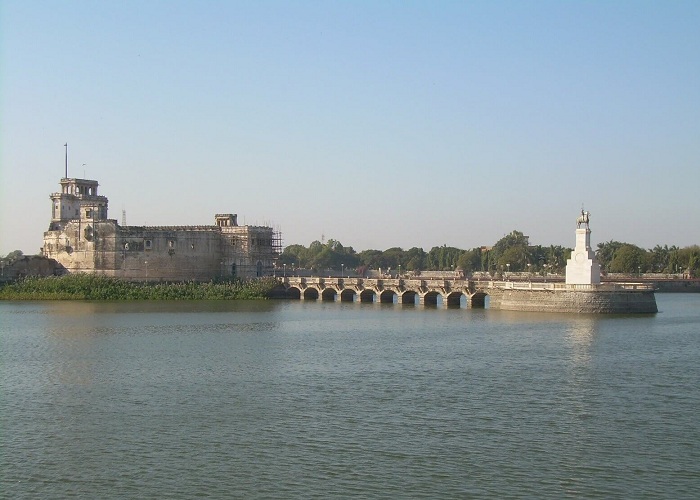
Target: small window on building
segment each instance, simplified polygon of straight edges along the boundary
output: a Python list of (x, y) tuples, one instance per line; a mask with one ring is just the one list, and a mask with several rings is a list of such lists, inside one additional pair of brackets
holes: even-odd
[(168, 244), (169, 248), (175, 248), (175, 241), (173, 240), (169, 240)]
[(86, 218), (88, 218), (92, 217), (92, 210), (88, 210), (90, 209), (86, 210)]
[(152, 248), (152, 240), (148, 239), (149, 240), (145, 240), (144, 245), (145, 250), (151, 250)]

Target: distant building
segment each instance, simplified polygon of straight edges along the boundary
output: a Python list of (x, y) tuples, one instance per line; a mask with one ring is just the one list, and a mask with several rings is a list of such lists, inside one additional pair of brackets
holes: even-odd
[(52, 220), (44, 236), (42, 255), (57, 261), (57, 273), (91, 273), (133, 280), (205, 280), (236, 277), (249, 278), (273, 274), (276, 261), (281, 249), (280, 233), (267, 226), (239, 226), (235, 214), (215, 214), (215, 225), (187, 226), (128, 226), (118, 224), (116, 220), (108, 218), (108, 199), (98, 194), (98, 181), (64, 177), (60, 182), (61, 191), (50, 195), (52, 203)]

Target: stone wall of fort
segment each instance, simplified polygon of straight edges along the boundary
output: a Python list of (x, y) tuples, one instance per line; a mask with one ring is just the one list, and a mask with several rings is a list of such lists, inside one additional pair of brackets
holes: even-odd
[(242, 277), (246, 278), (273, 274), (276, 252), (271, 243), (272, 228), (240, 226), (223, 230), (217, 226), (120, 226), (113, 220), (86, 222), (77, 220), (67, 222), (59, 229), (45, 232), (43, 254), (59, 263), (59, 270), (63, 273), (92, 273), (134, 280), (209, 280), (219, 278)]
[(59, 262), (64, 273), (92, 273), (129, 279), (160, 280), (174, 280), (191, 279), (196, 280), (211, 279), (224, 272), (221, 254), (221, 235), (215, 226), (175, 227), (121, 227), (114, 221), (107, 220), (87, 224), (76, 221), (67, 222), (61, 230), (46, 232), (44, 240), (44, 255)]
[(281, 242), (279, 235), (272, 228), (264, 226), (238, 226), (236, 214), (215, 214), (215, 225), (181, 226), (120, 226), (115, 219), (107, 219), (108, 201), (106, 197), (97, 195), (98, 181), (73, 178), (62, 178), (60, 191), (50, 195), (52, 202), (52, 216), (48, 231), (44, 233), (43, 256), (57, 262), (56, 273), (91, 273), (133, 280), (164, 280), (168, 281), (193, 280), (209, 280), (219, 278), (248, 278), (272, 275)]

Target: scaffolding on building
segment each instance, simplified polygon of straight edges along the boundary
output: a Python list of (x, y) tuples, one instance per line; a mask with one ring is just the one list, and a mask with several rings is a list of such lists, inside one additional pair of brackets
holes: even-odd
[(273, 251), (275, 255), (275, 262), (279, 257), (283, 250), (283, 242), (281, 230), (280, 226), (276, 226), (273, 230), (272, 237), (272, 243)]

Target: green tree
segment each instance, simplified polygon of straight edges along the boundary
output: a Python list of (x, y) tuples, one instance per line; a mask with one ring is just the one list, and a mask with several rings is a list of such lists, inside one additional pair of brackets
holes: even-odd
[(352, 247), (345, 247), (338, 240), (329, 239), (325, 245), (317, 241), (313, 242), (309, 248), (309, 257), (306, 266), (318, 272), (322, 272), (331, 269), (335, 270), (348, 269), (355, 269), (359, 264), (360, 260)]
[(463, 250), (453, 247), (449, 247), (445, 245), (438, 247), (433, 247), (428, 253), (426, 257), (426, 265), (428, 270), (451, 270), (457, 267), (457, 263), (459, 258), (463, 252)]
[(476, 248), (463, 252), (459, 257), (457, 263), (457, 267), (462, 270), (466, 273), (472, 273), (476, 271), (480, 271), (482, 268), (482, 253), (481, 248)]
[(491, 251), (489, 250), (481, 250), (480, 248), (481, 252), (481, 266), (480, 270), (490, 272), (492, 267), (491, 262)]
[(376, 269), (382, 266), (382, 256), (383, 252), (379, 250), (370, 249), (360, 252), (358, 255), (360, 266), (364, 266), (368, 269)]
[(334, 253), (330, 248), (324, 247), (318, 252), (314, 254), (307, 266), (314, 270), (318, 272), (325, 270), (334, 268), (335, 257)]
[(315, 240), (309, 245), (308, 252), (308, 259), (312, 261), (314, 257), (319, 254), (323, 251), (324, 247), (323, 243), (317, 240)]
[(382, 255), (382, 268), (386, 269), (390, 268), (397, 269), (404, 259), (404, 252), (402, 248), (397, 247), (393, 247), (384, 251)]
[(20, 250), (15, 250), (9, 253), (4, 257), (1, 259), (6, 263), (11, 263), (23, 257), (24, 255), (22, 251)]
[(510, 234), (506, 235), (496, 242), (492, 249), (495, 253), (499, 255), (509, 248), (514, 247), (518, 247), (527, 248), (529, 245), (529, 238), (519, 231), (513, 230)]
[(625, 244), (617, 241), (611, 240), (609, 242), (599, 243), (597, 246), (596, 254), (596, 258), (603, 269), (610, 270), (610, 265), (614, 258), (616, 251)]
[(567, 259), (569, 258), (573, 249), (559, 245), (551, 245), (547, 251), (547, 262), (552, 268), (553, 272), (562, 272), (565, 268)]
[(425, 264), (426, 254), (422, 248), (414, 247), (404, 253), (402, 266), (408, 271), (417, 271), (421, 270), (425, 268)]
[[(529, 246), (528, 237), (521, 232), (515, 230), (502, 238), (489, 250), (478, 248), (465, 250), (445, 245), (433, 247), (427, 254), (422, 248), (414, 247), (406, 251), (399, 247), (389, 248), (383, 251), (372, 249), (358, 253), (351, 247), (345, 247), (339, 241), (330, 239), (325, 244), (318, 241), (312, 242), (308, 248), (298, 244), (287, 246), (279, 257), (279, 264), (315, 269), (320, 272), (330, 269), (339, 270), (343, 268), (360, 270), (386, 268), (397, 269), (400, 265), (403, 271), (436, 270), (450, 270), (460, 268), (469, 274), (478, 270), (493, 272), (502, 271), (510, 264), (510, 271), (553, 272), (562, 272), (571, 253), (571, 248), (559, 246)], [(611, 272), (635, 273), (639, 271), (648, 272), (689, 272), (695, 276), (700, 275), (700, 249), (698, 245), (682, 248), (657, 245), (653, 249), (645, 250), (630, 244), (612, 240), (598, 244), (596, 254), (602, 268)], [(22, 252), (18, 250), (7, 255), (3, 260), (7, 266), (10, 260), (22, 257)]]
[(499, 256), (497, 263), (499, 269), (505, 270), (509, 270), (512, 272), (521, 272), (527, 270), (528, 256), (527, 248), (520, 246), (513, 246), (507, 249)]
[(499, 270), (505, 270), (509, 263), (511, 271), (522, 271), (527, 268), (527, 264), (530, 260), (529, 249), (529, 238), (519, 231), (513, 230), (510, 234), (506, 235), (496, 242), (492, 249), (490, 258), (491, 264)]
[(679, 248), (675, 246), (669, 247), (669, 255), (668, 259), (667, 272), (675, 273), (679, 272), (681, 266), (679, 256)]
[(678, 257), (679, 265), (683, 270), (685, 272), (689, 273), (691, 276), (696, 277), (700, 275), (700, 246), (696, 245), (682, 248), (678, 252)]
[(529, 254), (530, 262), (534, 267), (531, 271), (535, 272), (539, 271), (548, 260), (550, 254), (549, 249), (540, 245), (529, 248)]
[(300, 267), (304, 267), (306, 259), (308, 253), (308, 249), (302, 245), (294, 244), (286, 247), (279, 257), (278, 261), (278, 265), (285, 265), (290, 266), (297, 263)]
[(655, 272), (669, 272), (670, 256), (671, 252), (668, 245), (662, 246), (657, 244), (653, 249), (649, 250), (649, 259), (650, 271)]
[(696, 277), (700, 274), (698, 272), (700, 269), (700, 253), (696, 252), (692, 252), (689, 259), (689, 264), (688, 266), (689, 272), (692, 277)]
[(624, 243), (615, 252), (612, 260), (609, 265), (609, 271), (615, 273), (628, 273), (645, 272), (648, 268), (648, 258), (645, 250), (635, 245)]

